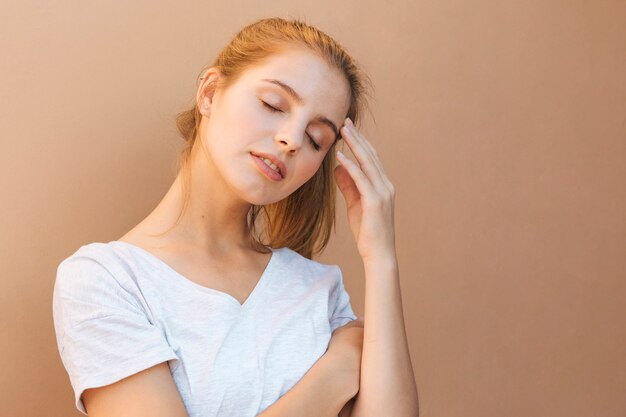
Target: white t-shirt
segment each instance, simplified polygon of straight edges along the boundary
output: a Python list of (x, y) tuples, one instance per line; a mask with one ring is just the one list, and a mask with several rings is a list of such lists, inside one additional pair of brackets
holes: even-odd
[(85, 389), (107, 385), (167, 360), (172, 375), (190, 417), (250, 417), (258, 415), (294, 386), (326, 351), (333, 330), (356, 318), (350, 304), (350, 298), (344, 287), (340, 268), (336, 265), (327, 265), (306, 258), (288, 248), (272, 249), (272, 256), (257, 285), (243, 305), (229, 294), (194, 283), (143, 248), (121, 241), (95, 242), (83, 246), (59, 264), (53, 294), (53, 318), (59, 352), (74, 391), (76, 408), (86, 415), (81, 396)]

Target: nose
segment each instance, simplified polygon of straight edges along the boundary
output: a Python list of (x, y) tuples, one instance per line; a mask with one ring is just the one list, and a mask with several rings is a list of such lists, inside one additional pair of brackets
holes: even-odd
[(297, 152), (303, 144), (305, 135), (304, 129), (300, 127), (297, 123), (294, 123), (289, 125), (285, 125), (284, 128), (279, 130), (275, 137), (275, 140), (278, 144), (281, 149), (288, 153), (293, 154)]

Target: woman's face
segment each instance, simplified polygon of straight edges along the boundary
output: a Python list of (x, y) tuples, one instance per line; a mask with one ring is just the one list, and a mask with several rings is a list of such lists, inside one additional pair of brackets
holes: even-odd
[[(207, 71), (198, 91), (198, 104), (206, 126), (201, 138), (216, 169), (227, 185), (243, 199), (252, 204), (263, 205), (282, 200), (301, 186), (315, 174), (342, 127), (350, 105), (349, 85), (343, 74), (310, 51), (293, 48), (269, 57), (260, 64), (248, 69), (225, 91), (218, 88), (212, 96), (202, 93), (207, 82), (215, 81), (220, 74), (213, 68)], [(278, 166), (279, 174), (258, 157), (266, 156)]]

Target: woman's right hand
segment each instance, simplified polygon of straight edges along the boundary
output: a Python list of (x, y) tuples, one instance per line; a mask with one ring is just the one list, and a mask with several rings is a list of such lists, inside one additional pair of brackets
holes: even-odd
[(326, 354), (332, 360), (334, 364), (333, 368), (345, 375), (348, 383), (353, 389), (355, 395), (359, 392), (361, 360), (363, 344), (364, 324), (362, 319), (356, 319), (334, 330)]

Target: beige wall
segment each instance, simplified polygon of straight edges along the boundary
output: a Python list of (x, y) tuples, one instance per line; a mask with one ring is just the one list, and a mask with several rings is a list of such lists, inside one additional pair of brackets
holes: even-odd
[[(51, 298), (57, 264), (84, 243), (116, 239), (149, 213), (172, 182), (178, 146), (172, 116), (192, 101), (197, 73), (241, 26), (264, 16), (303, 17), (338, 39), (357, 57), (374, 81), (376, 92), (365, 134), (378, 149), (387, 172), (397, 189), (397, 238), (406, 324), (419, 391), (421, 416), (626, 416), (626, 307), (626, 1), (397, 1), (384, 6), (380, 1), (312, 2), (296, 6), (284, 0), (264, 9), (253, 1), (223, 2), (189, 1), (76, 2), (2, 2), (0, 9), (0, 170), (0, 255), (0, 323), (1, 331), (0, 416), (76, 416), (71, 388), (56, 347), (51, 312)], [(356, 313), (363, 314), (363, 271), (341, 204), (339, 232), (320, 261), (341, 265)]]

